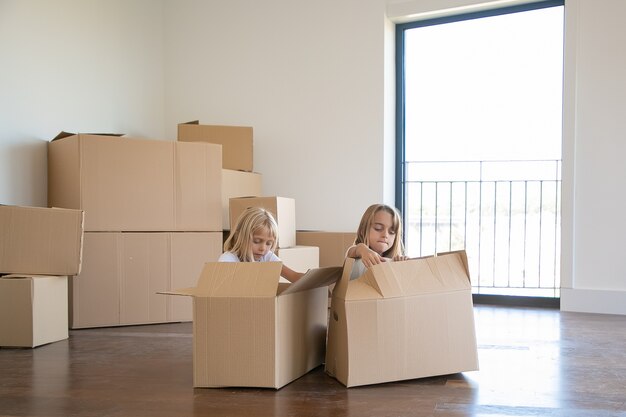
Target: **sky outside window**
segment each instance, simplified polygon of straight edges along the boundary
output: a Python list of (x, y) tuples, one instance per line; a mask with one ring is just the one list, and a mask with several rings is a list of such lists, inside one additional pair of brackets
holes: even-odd
[(563, 7), (550, 7), (543, 9), (410, 29), (405, 32), (405, 75), (406, 107), (405, 129), (406, 161), (514, 160), (561, 159), (563, 44)]

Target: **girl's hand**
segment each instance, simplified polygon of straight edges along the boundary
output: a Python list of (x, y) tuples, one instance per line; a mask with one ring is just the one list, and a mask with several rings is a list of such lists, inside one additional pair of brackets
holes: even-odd
[(359, 244), (356, 248), (355, 253), (356, 257), (361, 259), (364, 265), (368, 268), (374, 265), (387, 261), (387, 259), (383, 257), (363, 244)]
[(409, 257), (402, 255), (397, 255), (393, 257), (393, 261), (404, 261), (409, 259)]

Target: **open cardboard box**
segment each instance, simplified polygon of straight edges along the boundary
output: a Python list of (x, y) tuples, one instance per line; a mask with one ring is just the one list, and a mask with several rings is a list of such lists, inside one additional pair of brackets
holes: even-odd
[(373, 266), (357, 279), (349, 280), (355, 260), (348, 258), (345, 262), (342, 277), (333, 290), (331, 306), (326, 361), (326, 372), (348, 387), (478, 370), (478, 362), (470, 279), (466, 254), (462, 251), (442, 254), (433, 257), (397, 262), (388, 262)]
[(323, 363), (328, 320), (328, 285), (336, 282), (342, 271), (340, 267), (311, 269), (297, 283), (279, 283), (282, 262), (226, 263), (212, 262), (206, 263), (195, 287), (165, 292), (161, 294), (184, 295), (193, 297), (193, 387), (223, 387), (227, 386), (280, 388)]

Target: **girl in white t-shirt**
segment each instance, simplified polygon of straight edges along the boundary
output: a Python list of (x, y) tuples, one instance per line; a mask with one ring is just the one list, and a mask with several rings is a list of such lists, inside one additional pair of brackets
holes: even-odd
[(353, 268), (351, 279), (356, 278), (365, 272), (365, 268), (387, 261), (398, 261), (405, 260), (402, 238), (402, 229), (401, 216), (395, 208), (387, 205), (375, 204), (367, 208), (360, 221), (354, 245), (347, 250), (346, 257), (358, 259)]
[[(277, 241), (278, 229), (277, 224), (270, 212), (262, 208), (256, 207), (249, 207), (240, 215), (234, 228), (227, 239), (224, 244), (224, 252), (218, 259), (219, 262), (282, 262), (274, 253), (277, 246)], [(294, 283), (304, 274), (293, 270), (282, 264), (281, 276)]]

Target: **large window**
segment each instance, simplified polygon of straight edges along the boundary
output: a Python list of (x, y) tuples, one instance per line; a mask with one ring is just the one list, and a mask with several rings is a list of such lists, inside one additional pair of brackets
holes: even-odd
[(398, 103), (397, 109), (398, 153), (397, 204), (403, 211), (407, 252), (411, 256), (424, 256), (451, 250), (465, 249), (468, 254), (475, 293), (558, 297), (560, 284), (560, 197), (563, 39), (563, 1), (543, 1), (526, 5), (397, 25)]

